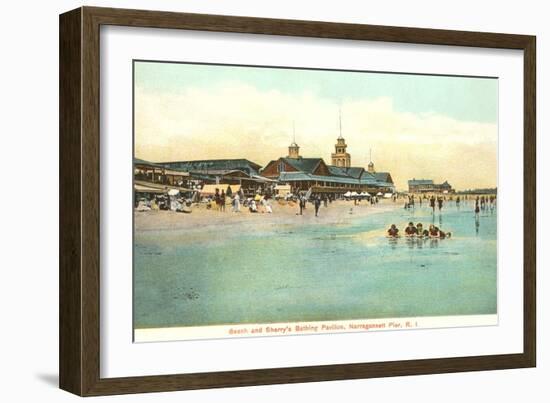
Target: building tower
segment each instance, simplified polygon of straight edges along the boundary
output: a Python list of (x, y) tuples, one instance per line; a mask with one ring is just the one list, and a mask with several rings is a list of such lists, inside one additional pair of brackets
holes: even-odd
[(351, 167), (351, 158), (350, 154), (346, 152), (347, 146), (345, 140), (342, 136), (342, 129), (341, 112), (340, 110), (339, 119), (339, 137), (337, 138), (337, 142), (335, 146), (335, 153), (331, 153), (332, 161), (332, 165), (340, 167)]
[(368, 165), (368, 172), (370, 173), (374, 173), (376, 172), (374, 166), (374, 164), (372, 160), (372, 149), (370, 149), (370, 154), (369, 159), (370, 161)]
[(294, 121), (293, 123), (293, 140), (291, 144), (288, 148), (288, 157), (286, 158), (291, 158), (296, 159), (300, 158), (299, 152), (299, 148), (300, 148), (296, 142), (295, 141), (295, 132)]

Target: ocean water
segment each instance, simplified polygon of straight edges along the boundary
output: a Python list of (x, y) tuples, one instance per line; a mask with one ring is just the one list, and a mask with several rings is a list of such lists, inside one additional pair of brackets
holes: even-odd
[[(450, 201), (440, 214), (437, 210), (434, 216), (426, 204), (411, 210), (400, 209), (349, 219), (343, 224), (302, 223), (265, 226), (260, 228), (248, 227), (243, 231), (233, 228), (210, 235), (207, 230), (136, 231), (135, 236), (134, 259), (134, 327), (139, 328), (228, 324), (384, 318), (397, 317), (484, 314), (497, 314), (497, 211), (482, 211), (477, 221), (471, 203), (458, 208)], [(452, 238), (443, 240), (387, 239), (384, 231), (394, 222), (402, 231), (409, 221), (422, 222), (425, 228), (432, 223), (452, 233)]]

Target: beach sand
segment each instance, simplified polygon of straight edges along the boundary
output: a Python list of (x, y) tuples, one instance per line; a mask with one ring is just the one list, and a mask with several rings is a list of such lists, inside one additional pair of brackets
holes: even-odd
[(389, 200), (381, 200), (379, 204), (371, 205), (364, 201), (356, 205), (351, 201), (340, 200), (329, 203), (327, 207), (321, 204), (318, 217), (315, 217), (315, 208), (310, 202), (300, 216), (298, 204), (290, 205), (280, 205), (277, 201), (272, 202), (273, 213), (250, 213), (247, 208), (241, 207), (241, 211), (237, 213), (232, 211), (231, 206), (227, 206), (225, 212), (221, 212), (215, 209), (209, 209), (203, 204), (192, 206), (192, 213), (188, 214), (169, 211), (134, 211), (135, 231), (197, 229), (199, 225), (202, 230), (209, 226), (225, 229), (246, 226), (261, 227), (273, 225), (289, 225), (323, 223), (321, 224), (346, 225), (355, 218), (382, 213), (402, 207), (402, 203)]

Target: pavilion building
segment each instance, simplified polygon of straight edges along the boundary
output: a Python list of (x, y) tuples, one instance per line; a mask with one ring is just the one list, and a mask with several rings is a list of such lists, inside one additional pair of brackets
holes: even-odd
[(333, 164), (328, 166), (322, 158), (304, 158), (299, 153), (299, 147), (294, 140), (288, 148), (288, 155), (269, 162), (261, 171), (261, 176), (275, 180), (282, 184), (290, 185), (292, 193), (296, 193), (310, 190), (314, 193), (322, 193), (343, 194), (349, 191), (361, 192), (365, 191), (376, 194), (380, 192), (385, 193), (394, 193), (395, 189), (391, 175), (384, 173), (369, 172), (362, 167), (351, 167), (351, 155), (347, 151), (347, 146), (344, 139), (340, 134), (335, 145), (335, 152), (331, 154)]

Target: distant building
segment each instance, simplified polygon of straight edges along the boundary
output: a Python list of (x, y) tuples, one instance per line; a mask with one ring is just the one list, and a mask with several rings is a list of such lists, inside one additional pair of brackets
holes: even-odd
[(409, 193), (453, 193), (455, 192), (451, 185), (446, 181), (440, 184), (436, 184), (432, 179), (413, 179), (408, 181)]
[(459, 194), (464, 194), (471, 195), (469, 194), (478, 195), (497, 195), (497, 189), (496, 187), (494, 188), (481, 188), (469, 189), (456, 192)]
[(441, 184), (437, 185), (440, 192), (443, 193), (453, 193), (455, 192), (451, 185), (446, 181)]

